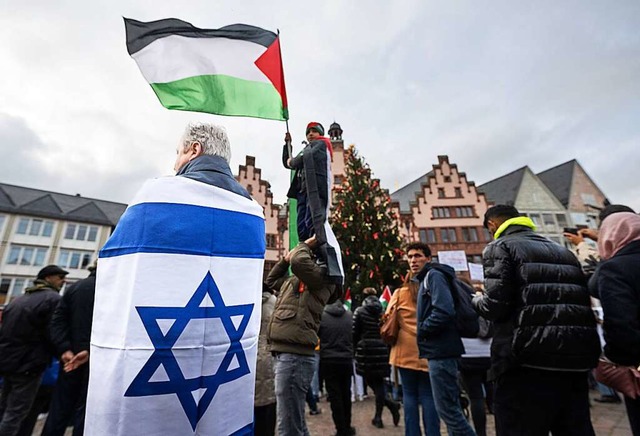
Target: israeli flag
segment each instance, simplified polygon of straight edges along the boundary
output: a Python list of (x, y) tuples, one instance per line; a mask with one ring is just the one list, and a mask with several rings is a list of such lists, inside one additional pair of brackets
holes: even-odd
[(128, 208), (99, 256), (90, 358), (90, 376), (86, 416), (85, 434), (102, 436), (167, 435), (241, 435), (253, 433), (253, 403), (265, 242), (264, 210), (258, 203), (223, 189), (183, 177), (167, 177), (148, 181)]

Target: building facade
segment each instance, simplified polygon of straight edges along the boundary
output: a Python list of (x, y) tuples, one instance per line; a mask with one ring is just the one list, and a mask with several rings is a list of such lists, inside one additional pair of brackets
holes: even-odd
[(0, 184), (0, 304), (4, 304), (22, 293), (30, 284), (42, 267), (49, 264), (56, 264), (70, 272), (67, 278), (70, 282), (87, 277), (86, 267), (96, 259), (99, 250), (106, 241), (127, 205), (105, 201), (4, 184)]
[(583, 225), (593, 229), (598, 227), (597, 218), (600, 210), (609, 203), (608, 199), (587, 173), (577, 160), (574, 159), (537, 174), (540, 179), (558, 199), (568, 213), (574, 226)]
[(562, 204), (542, 181), (529, 167), (525, 166), (510, 173), (483, 184), (477, 188), (485, 194), (489, 202), (493, 204), (505, 204), (513, 206), (524, 215), (530, 217), (536, 226), (536, 231), (551, 240), (562, 245), (566, 245), (566, 241), (563, 236), (564, 228), (573, 226), (572, 218)]
[(399, 230), (406, 242), (420, 241), (429, 244), (436, 260), (439, 251), (465, 251), (468, 262), (481, 263), (482, 251), (491, 237), (483, 227), (483, 217), (489, 205), (484, 194), (478, 191), (473, 181), (469, 181), (465, 173), (459, 171), (456, 164), (449, 162), (448, 156), (438, 156), (438, 163), (432, 166), (432, 170), (391, 194), (391, 212), (399, 217)]
[(286, 218), (282, 219), (281, 214), (284, 207), (273, 203), (273, 195), (270, 188), (270, 183), (262, 179), (262, 170), (256, 166), (255, 157), (251, 156), (246, 156), (244, 165), (240, 165), (236, 179), (263, 208), (265, 217), (266, 243), (266, 249), (264, 267), (265, 277), (278, 260), (283, 256), (287, 246), (288, 236), (287, 227), (285, 226)]

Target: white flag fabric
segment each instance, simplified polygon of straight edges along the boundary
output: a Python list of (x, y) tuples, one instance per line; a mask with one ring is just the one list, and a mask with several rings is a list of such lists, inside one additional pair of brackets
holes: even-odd
[(99, 256), (90, 358), (90, 376), (86, 415), (85, 436), (129, 436), (236, 435), (253, 434), (253, 402), (265, 242), (264, 210), (258, 203), (223, 189), (183, 177), (166, 177), (148, 181), (127, 209)]

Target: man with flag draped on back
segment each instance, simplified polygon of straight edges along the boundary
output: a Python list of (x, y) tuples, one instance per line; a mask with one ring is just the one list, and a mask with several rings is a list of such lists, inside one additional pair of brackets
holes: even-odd
[(85, 434), (125, 436), (146, 435), (236, 435), (253, 434), (253, 402), (265, 241), (265, 226), (262, 208), (234, 178), (229, 168), (230, 148), (226, 132), (220, 127), (199, 122), (188, 125), (177, 149), (176, 176), (148, 180), (126, 210), (112, 235), (100, 252), (90, 353), (91, 367), (86, 417)]

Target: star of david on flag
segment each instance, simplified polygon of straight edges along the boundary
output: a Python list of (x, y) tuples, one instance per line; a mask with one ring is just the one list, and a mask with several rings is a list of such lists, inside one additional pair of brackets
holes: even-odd
[[(208, 272), (185, 307), (136, 307), (144, 326), (155, 349), (127, 390), (125, 396), (131, 397), (176, 394), (194, 430), (198, 422), (206, 411), (220, 385), (230, 382), (248, 374), (250, 370), (240, 341), (246, 328), (253, 309), (253, 304), (226, 306), (212, 275)], [(214, 374), (192, 378), (185, 378), (172, 349), (190, 321), (195, 319), (220, 319), (230, 341), (229, 347), (218, 369)], [(161, 365), (169, 378), (165, 381), (151, 381), (153, 376)], [(157, 322), (162, 319), (167, 320), (175, 320), (165, 335)], [(201, 389), (205, 389), (198, 403), (192, 393)], [(201, 307), (207, 295), (211, 300), (213, 307)], [(232, 317), (242, 317), (237, 328), (234, 324)], [(238, 366), (230, 370), (234, 356), (237, 360)]]

